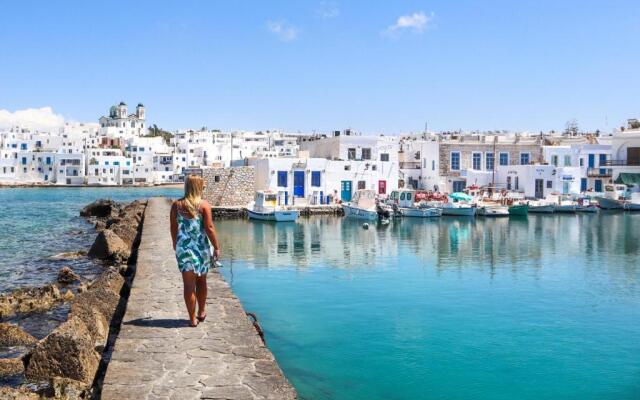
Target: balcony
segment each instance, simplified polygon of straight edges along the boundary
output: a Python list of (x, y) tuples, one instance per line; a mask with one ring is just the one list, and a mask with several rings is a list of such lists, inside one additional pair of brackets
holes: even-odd
[(608, 160), (604, 162), (603, 166), (611, 167), (612, 166), (640, 166), (640, 159), (632, 159), (628, 160)]
[(587, 171), (587, 175), (588, 177), (601, 178), (610, 178), (612, 175), (612, 169), (610, 168), (588, 168)]

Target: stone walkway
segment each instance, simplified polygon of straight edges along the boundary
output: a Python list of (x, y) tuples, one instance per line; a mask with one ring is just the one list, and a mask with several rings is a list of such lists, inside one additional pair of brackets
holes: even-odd
[(173, 252), (169, 230), (170, 203), (165, 198), (151, 198), (146, 210), (136, 273), (123, 322), (105, 377), (101, 399), (279, 399), (297, 399), (296, 393), (284, 376), (271, 353), (262, 343), (253, 326), (248, 320), (240, 303), (217, 270), (208, 275), (209, 297), (207, 303), (207, 320), (195, 328), (189, 328), (182, 296), (182, 283)]

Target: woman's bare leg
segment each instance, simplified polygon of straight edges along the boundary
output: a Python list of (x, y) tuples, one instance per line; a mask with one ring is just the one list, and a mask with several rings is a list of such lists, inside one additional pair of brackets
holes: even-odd
[(190, 272), (184, 272), (182, 273), (184, 288), (183, 294), (189, 317), (189, 319), (192, 325), (197, 325), (196, 312), (196, 279), (197, 277), (194, 272), (188, 271)]
[(206, 274), (201, 275), (203, 276), (196, 277), (196, 294), (198, 306), (198, 317), (203, 318), (206, 314), (205, 310), (207, 295), (207, 289)]

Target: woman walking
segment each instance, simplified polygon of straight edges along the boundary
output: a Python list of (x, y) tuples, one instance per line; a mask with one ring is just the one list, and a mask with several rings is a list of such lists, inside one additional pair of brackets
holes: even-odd
[[(219, 245), (212, 219), (211, 207), (206, 200), (202, 200), (204, 181), (202, 177), (190, 174), (186, 179), (184, 197), (174, 202), (171, 207), (170, 220), (171, 233), (178, 266), (183, 278), (184, 290), (184, 299), (187, 309), (191, 328), (195, 327), (207, 317), (205, 308), (207, 295), (207, 288), (206, 275), (213, 262), (213, 258), (217, 259), (220, 255)], [(211, 255), (211, 243), (215, 250)], [(196, 302), (198, 310), (196, 314)]]

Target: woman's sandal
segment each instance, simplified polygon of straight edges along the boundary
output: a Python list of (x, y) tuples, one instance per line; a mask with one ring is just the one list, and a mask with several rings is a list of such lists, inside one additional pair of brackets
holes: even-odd
[(198, 323), (193, 324), (190, 320), (189, 322), (189, 327), (190, 327), (194, 328), (198, 326)]
[(199, 316), (198, 315), (197, 319), (199, 322), (204, 322), (207, 316), (207, 314), (205, 314), (205, 315), (201, 317)]

